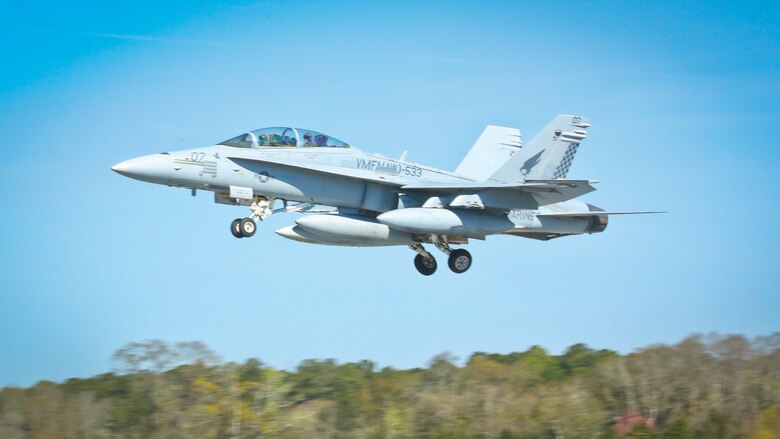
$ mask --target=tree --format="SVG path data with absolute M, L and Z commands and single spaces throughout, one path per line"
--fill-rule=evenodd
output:
M 179 342 L 172 346 L 161 340 L 148 340 L 141 342 L 132 342 L 114 352 L 113 359 L 117 365 L 117 371 L 125 373 L 133 373 L 148 372 L 159 373 L 178 365 L 189 364 L 213 365 L 219 361 L 219 357 L 203 343 L 198 341 L 184 342 Z

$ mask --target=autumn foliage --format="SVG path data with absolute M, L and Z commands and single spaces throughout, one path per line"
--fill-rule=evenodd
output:
M 446 353 L 435 356 L 426 368 L 403 370 L 376 367 L 371 361 L 341 364 L 333 360 L 305 360 L 293 371 L 278 370 L 253 358 L 242 363 L 222 363 L 204 344 L 196 342 L 169 344 L 156 340 L 130 344 L 115 352 L 116 371 L 86 379 L 70 379 L 63 383 L 41 382 L 30 388 L 5 388 L 0 391 L 0 438 L 360 438 L 735 438 L 780 439 L 780 333 L 749 340 L 742 336 L 691 336 L 672 346 L 651 346 L 626 355 L 576 344 L 561 355 L 552 355 L 537 345 L 523 352 L 504 354 L 475 353 L 463 363 Z

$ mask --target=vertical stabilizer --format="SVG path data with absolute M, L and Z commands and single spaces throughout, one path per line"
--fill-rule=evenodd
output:
M 489 178 L 493 180 L 505 182 L 515 182 L 525 180 L 548 180 L 566 177 L 581 141 L 587 137 L 587 129 L 591 126 L 589 118 L 572 115 L 558 115 L 538 134 L 524 147 L 517 152 Z
M 455 172 L 466 177 L 479 181 L 485 181 L 499 169 L 515 153 L 520 150 L 522 144 L 520 131 L 515 128 L 488 125 L 458 167 Z

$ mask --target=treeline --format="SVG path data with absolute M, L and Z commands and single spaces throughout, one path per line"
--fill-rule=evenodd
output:
M 242 364 L 222 363 L 205 345 L 195 342 L 170 345 L 158 340 L 131 344 L 115 352 L 116 371 L 91 378 L 69 380 L 60 384 L 43 381 L 30 388 L 5 388 L 0 391 L 0 439 L 57 438 L 389 438 L 733 438 L 780 439 L 780 333 L 750 340 L 742 336 L 693 335 L 672 346 L 655 345 L 625 356 L 576 344 L 561 355 L 551 355 L 540 346 L 509 354 L 474 353 L 461 367 L 448 353 L 434 357 L 427 368 L 403 370 L 376 367 L 371 361 L 340 364 L 333 360 L 304 360 L 295 371 L 278 370 L 252 358 Z

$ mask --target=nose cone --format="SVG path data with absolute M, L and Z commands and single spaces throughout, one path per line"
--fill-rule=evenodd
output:
M 138 180 L 156 183 L 164 183 L 171 177 L 172 165 L 172 161 L 170 155 L 164 154 L 155 154 L 135 158 L 127 160 L 112 166 L 112 170 L 122 175 Z
M 129 161 L 124 161 L 115 165 L 111 167 L 112 170 L 122 175 L 123 175 L 127 176 L 128 172 L 128 162 L 133 161 L 131 160 L 127 160 Z

